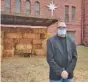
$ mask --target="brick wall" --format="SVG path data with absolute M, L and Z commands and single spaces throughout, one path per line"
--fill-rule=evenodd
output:
M 66 23 L 69 31 L 71 30 L 76 31 L 75 36 L 75 40 L 77 44 L 81 44 L 81 0 L 54 0 L 54 2 L 57 7 L 57 8 L 54 12 L 54 17 L 58 19 L 59 20 L 64 20 L 64 18 L 65 14 L 64 16 L 65 11 L 64 13 L 65 5 L 67 5 L 69 6 L 69 21 L 70 22 Z M 36 0 L 40 2 L 40 16 L 45 17 L 51 17 L 51 13 L 47 6 L 47 4 L 48 6 L 51 0 Z M 76 7 L 76 18 L 75 22 L 72 22 L 71 19 L 71 10 L 72 12 L 71 7 L 74 6 Z M 52 35 L 56 33 L 57 22 L 56 24 L 55 22 L 55 24 L 49 27 L 48 28 L 48 33 L 51 33 Z M 21 0 L 21 13 L 24 14 L 25 12 L 25 1 L 27 0 Z M 34 11 L 35 13 L 34 8 L 35 0 L 30 0 L 31 2 L 31 15 L 34 15 Z M 11 13 L 14 13 L 15 11 L 15 0 L 11 0 Z M 4 0 L 1 0 L 2 7 L 1 5 L 2 8 L 2 12 L 4 9 Z
M 60 20 L 64 21 L 64 18 L 65 14 L 64 16 L 65 11 L 64 13 L 65 5 L 67 5 L 69 6 L 69 22 L 65 24 L 67 24 L 68 31 L 75 31 L 76 33 L 75 34 L 75 38 L 76 44 L 81 44 L 81 0 L 54 0 L 57 7 L 58 7 L 55 11 L 54 15 L 56 15 L 56 17 Z M 71 14 L 72 8 L 71 10 L 72 6 L 75 6 L 76 8 L 76 20 L 73 22 L 72 23 L 71 16 L 72 12 Z M 57 24 L 55 24 L 53 25 L 48 28 L 48 32 L 54 34 L 57 32 L 57 28 L 56 30 Z M 63 5 L 62 6 L 62 4 L 63 4 Z
M 83 24 L 84 22 L 83 27 L 83 32 L 84 30 L 83 35 L 84 39 L 83 37 L 84 42 L 83 43 L 88 46 L 88 0 L 84 0 L 84 5 L 83 3 L 84 7 L 84 11 L 83 9 L 84 13 L 83 11 L 84 17 L 84 21 Z

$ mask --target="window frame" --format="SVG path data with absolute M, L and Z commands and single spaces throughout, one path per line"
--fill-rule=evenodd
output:
M 26 0 L 26 13 L 28 16 L 28 13 L 30 16 L 31 12 L 31 4 L 30 0 Z M 29 3 L 29 9 L 27 9 L 27 3 Z M 29 11 L 29 13 L 27 12 Z
M 69 5 L 65 5 L 65 22 L 69 22 Z
M 21 0 L 16 0 L 14 1 L 16 1 L 15 5 L 16 3 L 15 12 L 17 13 L 21 13 Z M 18 5 L 18 1 L 19 1 L 20 5 L 19 3 L 19 12 L 17 6 Z
M 4 3 L 4 11 L 7 12 L 11 12 L 11 0 L 5 0 Z M 6 6 L 7 2 L 8 1 L 9 1 L 8 4 L 9 2 L 8 7 Z
M 41 15 L 40 14 L 40 5 L 39 1 L 36 1 L 34 7 L 36 17 L 37 16 Z M 36 4 L 38 6 L 38 10 L 36 10 Z
M 74 41 L 75 39 L 76 31 L 67 31 L 67 35 Z
M 71 19 L 73 23 L 76 19 L 76 7 L 74 6 L 72 6 L 72 12 L 71 16 L 72 14 Z M 74 8 L 74 12 L 73 14 L 73 10 Z

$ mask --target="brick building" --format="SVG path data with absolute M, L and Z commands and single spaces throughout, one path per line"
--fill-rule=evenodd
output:
M 88 0 L 83 0 L 82 5 L 82 43 L 86 45 L 87 47 L 88 45 Z
M 68 34 L 71 38 L 75 40 L 76 44 L 83 44 L 81 43 L 88 45 L 88 36 L 87 38 L 88 33 L 87 26 L 88 22 L 87 13 L 88 0 L 1 0 L 1 22 L 2 40 L 2 44 L 4 53 L 9 54 L 6 56 L 11 56 L 15 54 L 13 53 L 17 53 L 25 47 L 25 49 L 33 49 L 34 53 L 36 51 L 35 49 L 37 49 L 37 52 L 40 53 L 40 52 L 43 53 L 45 48 L 43 43 L 46 43 L 43 41 L 46 41 L 46 34 L 48 33 L 52 35 L 56 34 L 57 21 L 65 21 L 67 25 L 68 29 Z M 54 11 L 51 12 L 51 10 L 49 8 L 51 2 L 54 6 Z M 28 51 L 27 51 L 28 53 L 30 52 Z M 41 50 L 42 48 L 42 52 Z
M 54 12 L 54 14 L 56 17 L 57 18 L 59 19 L 57 20 L 62 20 L 66 22 L 68 29 L 68 33 L 71 38 L 75 40 L 77 44 L 81 44 L 81 0 L 57 0 L 59 1 L 55 0 L 54 3 L 56 4 L 57 8 Z M 48 32 L 53 33 L 53 35 L 56 31 L 55 27 L 58 25 L 55 25 L 57 24 L 53 25 L 49 28 L 48 27 Z

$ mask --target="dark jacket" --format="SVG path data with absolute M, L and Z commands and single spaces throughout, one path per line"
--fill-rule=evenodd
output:
M 68 78 L 72 78 L 73 76 L 73 72 L 76 65 L 77 59 L 77 52 L 75 43 L 67 36 L 66 37 L 67 50 L 68 54 L 67 58 L 68 56 L 68 61 L 67 68 L 66 69 L 62 67 L 63 63 L 62 60 L 63 62 L 63 56 L 64 58 L 63 53 L 64 55 L 63 50 L 61 44 L 61 43 L 58 36 L 56 35 L 52 37 L 47 40 L 47 61 L 49 65 L 50 69 L 49 78 L 52 80 L 57 80 L 61 78 L 61 72 L 65 69 L 69 74 Z

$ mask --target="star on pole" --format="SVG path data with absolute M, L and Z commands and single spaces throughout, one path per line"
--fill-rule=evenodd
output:
M 57 8 L 53 2 L 53 0 L 52 1 L 49 5 L 46 6 L 48 6 L 50 11 L 51 11 L 51 16 L 53 16 L 53 13 L 56 8 Z

